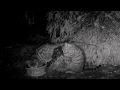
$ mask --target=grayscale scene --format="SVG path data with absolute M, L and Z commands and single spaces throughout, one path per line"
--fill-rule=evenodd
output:
M 7 19 L 7 24 L 10 23 L 9 28 L 11 29 L 3 30 L 2 37 L 2 45 L 5 47 L 0 50 L 2 50 L 0 64 L 2 67 L 2 78 L 9 79 L 120 79 L 120 11 L 48 11 L 42 12 L 38 9 L 39 10 L 28 9 L 20 10 L 11 12 Z

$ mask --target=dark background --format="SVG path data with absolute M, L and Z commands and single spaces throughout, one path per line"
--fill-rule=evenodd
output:
M 26 39 L 36 37 L 36 36 L 38 37 L 42 36 L 41 37 L 47 38 L 50 36 L 47 34 L 46 27 L 47 22 L 46 17 L 46 13 L 47 11 L 37 8 L 38 9 L 33 8 L 35 9 L 29 8 L 11 8 L 9 9 L 10 8 L 3 10 L 1 20 L 2 18 L 2 26 L 0 31 L 0 35 L 1 43 L 3 46 L 8 46 L 6 45 L 10 46 L 8 45 L 15 42 L 22 43 L 27 42 Z M 33 24 L 31 20 L 31 22 L 29 25 L 28 20 L 27 18 L 26 20 L 25 14 L 27 14 L 28 18 L 32 20 L 32 19 L 34 16 L 34 21 Z

